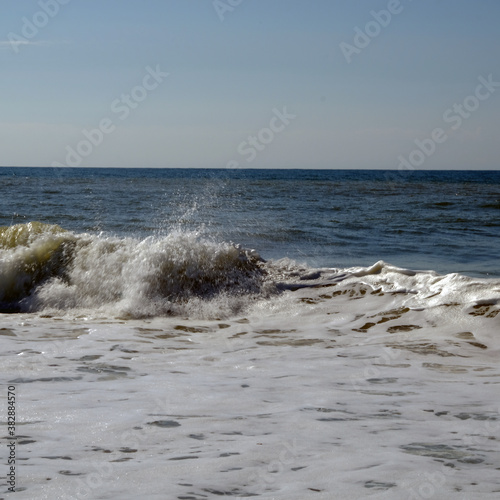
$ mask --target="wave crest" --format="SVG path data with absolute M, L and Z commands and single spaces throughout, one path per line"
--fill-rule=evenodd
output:
M 222 243 L 202 239 L 197 233 L 175 232 L 163 237 L 149 237 L 145 239 L 121 238 L 102 235 L 74 234 L 58 227 L 39 223 L 30 223 L 2 229 L 0 248 L 1 253 L 0 272 L 0 302 L 4 311 L 28 311 L 81 309 L 106 310 L 117 314 L 135 317 L 183 313 L 193 298 L 200 308 L 200 301 L 209 302 L 222 297 L 233 302 L 227 308 L 232 309 L 241 303 L 240 297 L 256 296 L 270 290 L 262 260 L 257 253 L 230 243 Z
M 0 310 L 22 310 L 22 301 L 36 290 L 36 288 L 49 279 L 58 276 L 62 276 L 71 259 L 73 245 L 75 241 L 73 235 L 58 226 L 33 222 L 26 224 L 20 224 L 9 227 L 0 227 Z

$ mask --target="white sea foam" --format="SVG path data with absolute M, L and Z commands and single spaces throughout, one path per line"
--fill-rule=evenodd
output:
M 272 291 L 265 283 L 265 274 L 260 257 L 255 251 L 243 249 L 237 245 L 203 239 L 196 233 L 174 232 L 162 237 L 151 237 L 143 239 L 121 238 L 105 235 L 74 234 L 65 232 L 53 234 L 52 226 L 46 226 L 46 231 L 27 238 L 5 242 L 0 265 L 0 301 L 4 301 L 4 307 L 31 311 L 52 310 L 90 310 L 137 317 L 171 314 L 193 314 L 203 300 L 206 304 L 213 299 L 219 299 L 220 305 L 226 304 L 226 314 L 235 312 L 240 308 L 241 296 L 251 297 Z M 215 316 L 221 314 L 214 309 Z
M 255 251 L 244 249 L 234 244 L 204 239 L 197 233 L 177 231 L 167 235 L 142 239 L 122 238 L 106 235 L 74 234 L 56 227 L 38 224 L 18 226 L 0 239 L 0 300 L 6 305 L 33 312 L 67 312 L 74 316 L 82 313 L 126 317 L 149 317 L 171 315 L 205 318 L 228 317 L 258 307 L 261 302 L 272 309 L 281 308 L 287 301 L 295 305 L 295 300 L 279 298 L 284 294 L 291 299 L 291 292 L 302 290 L 307 294 L 313 294 L 325 287 L 336 286 L 335 298 L 341 293 L 354 296 L 366 306 L 374 295 L 398 296 L 399 307 L 425 310 L 428 315 L 434 314 L 465 326 L 482 316 L 494 318 L 499 311 L 500 293 L 500 280 L 471 278 L 457 274 L 440 275 L 432 271 L 417 271 L 398 268 L 380 261 L 367 268 L 333 269 L 312 269 L 289 260 L 264 262 Z
M 153 499 L 220 498 L 333 499 L 356 498 L 411 499 L 496 498 L 500 489 L 498 473 L 500 414 L 498 395 L 500 337 L 500 281 L 401 269 L 379 261 L 369 268 L 311 269 L 289 261 L 262 262 L 257 255 L 230 244 L 206 241 L 194 234 L 173 234 L 167 237 L 143 240 L 77 235 L 70 266 L 66 263 L 64 273 L 45 277 L 27 296 L 35 312 L 0 315 L 0 376 L 5 384 L 17 386 L 19 443 L 18 494 L 19 499 L 136 498 L 140 496 Z

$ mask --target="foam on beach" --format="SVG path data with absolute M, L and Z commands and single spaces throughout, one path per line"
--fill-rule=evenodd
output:
M 0 271 L 4 306 L 18 311 L 0 315 L 1 378 L 17 388 L 19 442 L 19 499 L 137 498 L 138 492 L 150 499 L 218 498 L 222 496 L 299 499 L 384 498 L 496 498 L 500 489 L 498 474 L 500 411 L 498 403 L 500 307 L 500 280 L 397 268 L 381 261 L 369 267 L 314 269 L 287 259 L 264 262 L 257 253 L 230 243 L 207 240 L 194 233 L 174 233 L 142 239 L 71 233 L 49 227 L 42 231 L 16 228 L 24 236 L 1 246 Z M 36 276 L 30 287 L 21 286 L 25 276 Z

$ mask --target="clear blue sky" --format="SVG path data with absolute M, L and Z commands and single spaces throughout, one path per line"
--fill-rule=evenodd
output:
M 77 166 L 220 167 L 231 166 L 269 168 L 398 168 L 402 157 L 424 169 L 498 169 L 500 165 L 500 83 L 500 29 L 500 4 L 499 0 L 241 0 L 173 0 L 3 0 L 0 21 L 1 94 L 0 129 L 0 164 L 6 166 L 49 166 L 55 164 Z M 83 134 L 101 126 L 105 132 L 90 134 L 94 144 Z M 413 154 L 419 140 L 428 153 Z M 480 99 L 474 96 L 482 78 L 489 83 L 479 89 Z M 390 11 L 390 20 L 383 12 L 377 21 L 372 12 Z

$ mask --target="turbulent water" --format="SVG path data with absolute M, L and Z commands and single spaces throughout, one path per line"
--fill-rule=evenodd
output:
M 500 175 L 496 172 L 433 172 L 279 171 L 0 169 L 0 373 L 5 387 L 17 387 L 17 497 L 21 498 L 114 498 L 203 499 L 224 496 L 299 499 L 388 498 L 497 498 L 500 491 L 498 471 L 500 416 L 498 399 L 500 340 Z M 7 423 L 6 399 L 0 420 Z M 0 486 L 7 493 L 6 475 Z
M 214 298 L 216 303 L 223 294 L 230 301 L 240 302 L 242 296 L 251 297 L 263 292 L 266 272 L 258 254 L 233 245 L 202 240 L 194 233 L 172 233 L 165 237 L 153 237 L 140 240 L 131 238 L 105 237 L 67 232 L 59 227 L 35 223 L 0 228 L 0 254 L 2 258 L 0 298 L 4 311 L 41 311 L 49 309 L 60 311 L 84 310 L 91 314 L 97 312 L 132 317 L 178 314 L 199 315 L 196 309 L 204 299 L 209 304 Z M 190 304 L 194 298 L 197 306 Z M 212 314 L 221 315 L 216 309 Z M 229 308 L 227 313 L 237 312 Z

